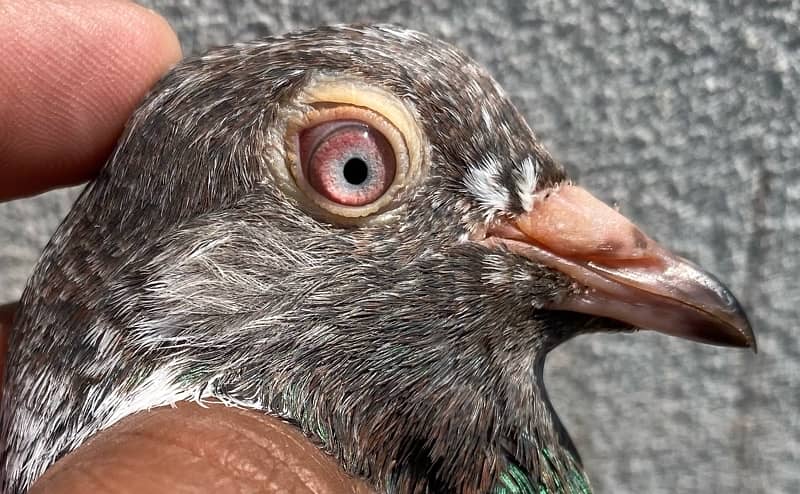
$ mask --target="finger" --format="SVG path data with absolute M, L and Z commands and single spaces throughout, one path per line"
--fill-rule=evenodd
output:
M 13 322 L 13 318 L 17 307 L 17 303 L 11 303 L 0 305 L 0 396 L 2 396 L 3 381 L 5 365 L 5 359 L 7 351 L 7 342 L 9 333 Z
M 94 175 L 109 153 L 127 118 L 147 90 L 181 55 L 176 36 L 165 20 L 149 10 L 128 1 L 96 0 L 4 0 L 0 5 L 0 147 L 0 201 L 37 193 L 51 188 L 78 183 Z
M 331 458 L 323 453 L 298 431 L 284 422 L 259 412 L 215 406 L 204 408 L 192 403 L 181 403 L 175 408 L 160 408 L 130 416 L 111 428 L 96 435 L 83 446 L 58 462 L 35 484 L 30 493 L 61 494 L 91 492 L 111 492 L 130 494 L 157 492 L 236 493 L 241 492 L 331 494 L 365 494 L 371 491 L 362 483 L 349 478 Z

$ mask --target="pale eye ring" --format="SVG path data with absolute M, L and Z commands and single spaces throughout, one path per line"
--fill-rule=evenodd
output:
M 384 135 L 367 123 L 356 120 L 332 120 L 301 131 L 298 137 L 300 164 L 304 175 L 311 187 L 322 196 L 337 204 L 354 207 L 367 205 L 379 199 L 386 191 L 394 180 L 396 168 L 394 150 Z

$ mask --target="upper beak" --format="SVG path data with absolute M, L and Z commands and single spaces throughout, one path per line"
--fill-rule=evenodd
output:
M 642 329 L 650 329 L 707 343 L 756 349 L 755 336 L 745 313 L 732 293 L 714 277 L 688 261 L 671 253 L 649 238 L 626 218 L 579 187 L 566 185 L 537 193 L 531 211 L 513 218 L 498 221 L 488 229 L 485 243 L 502 243 L 511 250 L 564 273 L 576 282 L 576 290 L 565 298 L 551 303 L 547 308 L 577 312 L 614 319 Z

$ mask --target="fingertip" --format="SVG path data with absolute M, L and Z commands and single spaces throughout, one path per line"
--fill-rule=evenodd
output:
M 133 42 L 139 41 L 141 50 L 139 54 L 144 71 L 151 75 L 150 79 L 154 82 L 173 65 L 182 58 L 182 52 L 179 40 L 176 33 L 165 18 L 152 9 L 127 1 L 117 2 L 121 11 L 117 13 L 114 9 L 109 9 L 109 24 L 113 23 L 115 19 L 126 18 L 135 21 L 127 25 L 128 34 Z
M 149 89 L 182 55 L 176 35 L 165 19 L 151 10 L 127 1 L 84 1 L 30 2 L 26 0 L 9 0 L 0 11 L 0 57 L 8 63 L 0 64 L 0 112 L 5 116 L 0 123 L 0 200 L 34 194 L 51 188 L 78 183 L 95 175 L 112 149 L 130 114 Z

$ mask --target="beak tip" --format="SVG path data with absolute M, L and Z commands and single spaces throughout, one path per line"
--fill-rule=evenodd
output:
M 730 301 L 729 309 L 732 313 L 732 317 L 728 319 L 730 332 L 735 332 L 740 342 L 737 346 L 744 348 L 750 348 L 754 354 L 758 354 L 758 348 L 755 334 L 746 312 L 737 299 L 724 286 L 723 289 L 727 295 L 726 299 Z
M 755 333 L 746 314 L 735 299 L 731 297 L 734 302 L 734 311 L 721 310 L 712 315 L 706 312 L 707 319 L 702 322 L 695 320 L 696 325 L 693 333 L 701 341 L 712 344 L 738 348 L 748 348 L 757 354 L 757 345 Z
M 754 331 L 751 326 L 743 312 L 740 324 L 734 325 L 726 325 L 725 332 L 729 336 L 725 337 L 723 345 L 741 348 L 750 348 L 754 354 L 758 354 L 758 347 Z
M 739 341 L 734 345 L 741 348 L 749 348 L 754 354 L 758 353 L 757 343 L 751 329 L 750 331 L 740 333 L 738 336 Z

